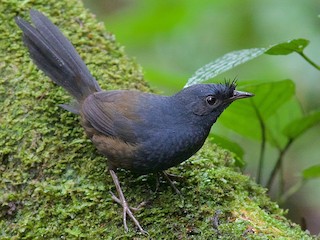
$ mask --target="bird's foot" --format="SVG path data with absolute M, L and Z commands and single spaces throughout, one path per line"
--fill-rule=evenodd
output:
M 169 183 L 172 188 L 175 192 L 176 194 L 181 195 L 181 193 L 177 188 L 172 180 L 173 179 L 182 179 L 182 177 L 176 175 L 165 173 L 167 172 L 163 171 L 162 174 Z
M 129 206 L 125 198 L 121 188 L 120 185 L 119 181 L 116 174 L 113 170 L 109 170 L 110 173 L 115 184 L 119 197 L 120 198 L 116 197 L 112 192 L 112 199 L 118 203 L 123 207 L 123 222 L 125 230 L 126 231 L 128 231 L 127 221 L 127 217 L 128 215 L 142 234 L 148 234 L 141 226 L 139 222 L 135 217 L 132 212 L 133 211 L 137 210 L 142 207 L 145 203 L 144 202 L 137 207 L 138 208 L 133 208 Z
M 142 202 L 136 207 L 133 207 L 129 206 L 130 210 L 133 211 L 137 211 L 144 207 L 147 203 L 146 201 Z M 114 193 L 110 191 L 111 196 L 114 201 L 121 205 L 123 204 L 123 203 Z

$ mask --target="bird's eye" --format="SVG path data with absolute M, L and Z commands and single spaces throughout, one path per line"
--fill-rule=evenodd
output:
M 209 105 L 214 105 L 217 99 L 215 97 L 211 96 L 207 96 L 206 100 Z

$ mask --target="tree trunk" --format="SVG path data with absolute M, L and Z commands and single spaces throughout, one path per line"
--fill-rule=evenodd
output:
M 109 239 L 122 236 L 129 239 L 139 236 L 133 224 L 128 219 L 129 233 L 124 232 L 122 221 L 122 208 L 112 201 L 110 191 L 116 191 L 111 178 L 108 174 L 106 159 L 96 151 L 79 124 L 79 118 L 57 106 L 71 100 L 63 89 L 55 85 L 37 69 L 30 59 L 21 39 L 21 32 L 14 22 L 14 17 L 18 15 L 29 20 L 29 9 L 33 8 L 43 12 L 61 29 L 74 45 L 103 89 L 138 89 L 142 91 L 150 91 L 142 76 L 141 69 L 134 61 L 126 56 L 121 45 L 116 42 L 114 36 L 106 31 L 101 23 L 76 0 L 38 0 L 30 1 L 6 0 L 0 4 L 0 126 L 0 239 L 39 239 L 66 238 Z M 234 163 L 234 154 L 207 142 L 201 151 L 189 160 L 168 172 L 183 176 L 176 184 L 181 192 L 181 196 L 175 194 L 165 180 L 161 179 L 159 188 L 156 192 L 156 177 L 152 175 L 136 177 L 129 172 L 122 171 L 118 175 L 128 201 L 133 206 L 145 201 L 145 206 L 135 214 L 142 225 L 149 233 L 151 238 L 178 239 L 192 238 L 203 239 L 219 238 L 224 239 L 277 239 L 282 237 L 286 239 L 308 239 L 312 237 L 284 217 L 285 212 L 269 200 L 264 189 L 239 172 Z

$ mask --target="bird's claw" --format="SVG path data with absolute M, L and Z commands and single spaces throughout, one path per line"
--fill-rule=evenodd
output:
M 121 189 L 119 181 L 114 171 L 113 170 L 109 170 L 116 187 L 119 197 L 116 196 L 111 192 L 112 199 L 116 202 L 120 204 L 123 208 L 123 222 L 125 230 L 126 231 L 128 231 L 127 221 L 127 217 L 128 215 L 142 234 L 148 234 L 141 226 L 138 220 L 136 219 L 131 210 L 133 210 L 134 211 L 139 209 L 145 203 L 139 204 L 140 205 L 136 208 L 131 208 L 128 204 Z

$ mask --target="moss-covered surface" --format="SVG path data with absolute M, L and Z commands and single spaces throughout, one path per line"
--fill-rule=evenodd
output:
M 232 154 L 208 142 L 196 156 L 170 171 L 183 177 L 177 184 L 183 196 L 176 196 L 166 182 L 161 182 L 159 189 L 155 191 L 156 181 L 153 175 L 136 177 L 126 171 L 118 174 L 128 201 L 134 206 L 146 200 L 144 208 L 137 212 L 136 216 L 151 236 L 140 236 L 129 219 L 130 232 L 125 233 L 122 225 L 121 208 L 111 200 L 109 191 L 115 191 L 112 181 L 106 170 L 106 159 L 97 153 L 94 147 L 86 137 L 78 122 L 78 117 L 59 108 L 58 104 L 70 101 L 64 90 L 56 86 L 35 68 L 22 44 L 20 31 L 14 22 L 14 17 L 18 14 L 28 19 L 28 9 L 33 8 L 42 11 L 59 26 L 74 44 L 92 72 L 104 89 L 136 88 L 145 91 L 149 91 L 143 80 L 140 67 L 125 55 L 122 47 L 117 44 L 113 35 L 106 32 L 101 24 L 76 0 L 36 0 L 30 1 L 2 0 L 0 6 L 0 142 L 0 239 L 128 239 L 134 238 L 195 239 L 309 239 L 313 238 L 284 217 L 284 212 L 266 197 L 265 190 L 240 173 L 235 166 Z

